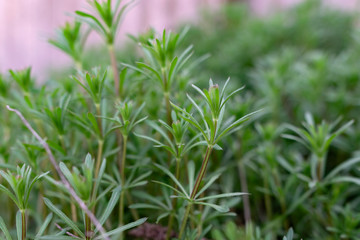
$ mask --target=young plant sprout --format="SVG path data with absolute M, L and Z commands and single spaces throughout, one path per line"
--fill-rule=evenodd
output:
M 122 6 L 121 7 L 122 0 L 116 0 L 114 5 L 111 0 L 108 0 L 100 2 L 96 0 L 89 0 L 88 2 L 92 8 L 95 13 L 88 13 L 81 11 L 76 11 L 77 17 L 82 21 L 86 23 L 102 37 L 106 43 L 110 57 L 111 63 L 112 68 L 114 76 L 114 81 L 115 93 L 118 98 L 122 92 L 122 89 L 120 89 L 119 78 L 119 74 L 115 52 L 114 45 L 117 33 L 124 13 L 131 5 L 135 1 L 131 1 Z
M 306 113 L 305 118 L 307 122 L 303 122 L 304 129 L 299 128 L 294 126 L 289 125 L 286 127 L 297 135 L 284 134 L 283 137 L 289 139 L 294 140 L 300 143 L 310 150 L 313 155 L 311 159 L 311 174 L 313 181 L 320 181 L 324 178 L 326 163 L 326 159 L 329 148 L 334 139 L 342 133 L 353 124 L 354 120 L 348 121 L 345 125 L 341 126 L 338 130 L 334 131 L 334 129 L 340 122 L 341 118 L 338 118 L 333 124 L 329 124 L 324 121 L 320 124 L 316 125 L 314 119 L 310 113 Z
M 199 196 L 199 187 L 205 175 L 207 166 L 213 149 L 222 149 L 217 143 L 225 136 L 236 130 L 256 112 L 248 114 L 237 120 L 224 120 L 225 108 L 226 104 L 232 96 L 244 88 L 240 88 L 232 92 L 228 95 L 225 95 L 225 91 L 230 79 L 228 79 L 225 83 L 221 91 L 220 91 L 219 86 L 213 84 L 212 80 L 209 81 L 209 89 L 201 90 L 193 84 L 193 88 L 201 95 L 205 104 L 205 108 L 202 109 L 188 94 L 187 97 L 194 106 L 200 116 L 201 124 L 189 113 L 185 110 L 172 103 L 172 106 L 181 113 L 181 117 L 197 130 L 201 133 L 207 147 L 202 164 L 201 168 L 194 185 L 191 189 L 191 193 L 189 195 L 184 192 L 181 194 L 189 201 L 180 229 L 179 238 L 182 239 L 192 204 L 209 198 L 197 199 Z M 237 196 L 245 194 L 243 193 L 236 193 L 233 195 L 219 195 L 222 196 Z
M 83 69 L 83 58 L 82 60 L 83 55 L 84 45 L 88 35 L 89 31 L 86 33 L 82 33 L 81 28 L 81 23 L 76 20 L 73 24 L 68 22 L 63 26 L 57 32 L 56 38 L 49 40 L 49 43 L 61 50 L 65 53 L 69 55 L 73 60 L 77 70 L 80 71 Z
M 171 154 L 172 158 L 174 158 L 176 163 L 175 178 L 178 179 L 180 178 L 181 163 L 186 153 L 199 144 L 198 140 L 200 136 L 199 134 L 195 136 L 191 139 L 187 141 L 186 136 L 188 131 L 189 123 L 183 119 L 179 119 L 174 111 L 172 113 L 172 123 L 170 127 L 165 121 L 159 120 L 159 124 L 169 132 L 168 134 L 157 124 L 153 122 L 149 121 L 148 124 L 161 135 L 164 139 L 166 143 L 162 143 L 154 138 L 138 134 L 135 135 L 151 141 L 156 144 L 155 147 L 163 148 Z M 172 233 L 172 230 L 175 212 L 175 207 L 177 203 L 176 198 L 173 198 L 171 206 L 172 211 L 171 211 L 169 220 L 167 228 L 167 234 L 166 238 L 169 239 Z M 173 188 L 176 189 L 179 187 L 174 183 Z
M 171 115 L 170 96 L 172 96 L 172 92 L 174 85 L 177 86 L 176 79 L 179 74 L 183 71 L 188 61 L 191 57 L 193 53 L 193 46 L 190 46 L 176 56 L 176 50 L 186 34 L 188 29 L 186 29 L 180 34 L 168 33 L 164 30 L 161 38 L 157 38 L 150 40 L 145 43 L 139 43 L 143 52 L 144 52 L 145 62 L 137 62 L 135 66 L 124 64 L 122 65 L 141 73 L 149 79 L 155 82 L 160 86 L 163 92 L 167 116 L 167 124 L 171 125 L 172 122 Z
M 18 240 L 26 240 L 27 236 L 27 212 L 29 199 L 31 191 L 37 181 L 38 181 L 43 177 L 48 174 L 48 172 L 34 177 L 32 177 L 32 169 L 24 164 L 21 168 L 17 166 L 17 171 L 16 175 L 15 175 L 9 171 L 5 172 L 0 169 L 0 175 L 7 183 L 10 187 L 11 191 L 6 187 L 0 183 L 0 191 L 4 193 L 15 203 L 19 210 L 16 217 L 17 227 L 17 232 Z M 7 235 L 7 239 L 11 239 L 10 235 L 7 230 L 3 220 L 0 216 L 0 229 Z
M 125 188 L 126 178 L 125 174 L 126 162 L 126 157 L 127 143 L 129 135 L 132 131 L 134 127 L 144 121 L 148 117 L 138 118 L 143 109 L 146 104 L 143 104 L 135 110 L 132 102 L 126 102 L 122 103 L 119 103 L 117 107 L 118 109 L 118 114 L 113 118 L 107 118 L 112 121 L 117 125 L 112 129 L 117 129 L 121 132 L 122 136 L 122 147 L 121 145 L 122 153 L 118 163 L 121 179 L 121 183 L 123 187 L 120 198 L 119 215 L 119 224 L 123 226 L 124 204 L 124 198 L 126 190 Z

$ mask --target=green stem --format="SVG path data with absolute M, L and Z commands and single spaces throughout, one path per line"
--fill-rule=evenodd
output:
M 95 173 L 95 179 L 97 179 L 99 174 L 100 169 L 102 160 L 103 144 L 104 144 L 103 140 L 99 139 L 98 142 L 98 152 L 96 160 Z M 97 194 L 98 186 L 99 181 L 95 181 L 93 185 L 93 188 L 91 196 L 91 200 L 90 204 L 93 203 L 94 203 L 92 210 L 92 212 L 96 213 L 95 212 L 95 207 L 96 207 L 95 203 Z
M 166 91 L 164 92 L 164 96 L 166 107 L 167 123 L 170 127 L 172 124 L 171 109 L 169 93 L 170 92 Z M 168 162 L 169 160 L 168 164 L 170 167 L 171 163 L 172 157 L 170 152 L 168 152 Z M 168 133 L 168 136 L 172 141 L 173 137 L 172 135 L 169 131 Z
M 85 214 L 85 238 L 86 240 L 90 240 L 92 236 L 91 221 L 87 214 Z
M 125 176 L 125 168 L 126 156 L 127 140 L 127 136 L 123 135 L 122 158 L 121 156 L 120 169 L 121 181 L 122 187 L 124 187 L 126 179 Z M 122 226 L 123 226 L 124 222 L 123 223 L 124 207 L 124 202 L 125 190 L 126 189 L 122 188 L 120 197 L 119 210 L 119 225 Z M 123 239 L 123 235 L 121 233 L 120 238 L 121 239 Z
M 104 143 L 102 139 L 99 139 L 98 142 L 98 152 L 96 162 L 95 174 L 95 178 L 97 178 L 99 173 L 100 168 L 102 160 L 103 145 Z
M 248 191 L 248 186 L 245 168 L 243 161 L 240 161 L 238 165 L 238 169 L 241 187 L 241 191 L 247 193 Z M 246 195 L 244 195 L 243 198 L 244 217 L 245 223 L 246 225 L 251 223 L 251 211 L 249 197 Z
M 186 209 L 183 220 L 181 226 L 179 236 L 179 240 L 181 240 L 183 236 L 187 221 L 187 219 L 188 219 L 192 204 L 192 203 L 189 202 L 189 203 Z
M 102 123 L 102 119 L 100 118 L 101 114 L 101 107 L 100 103 L 96 103 L 95 105 L 96 109 L 96 113 L 98 116 L 97 120 L 98 128 L 99 128 L 101 137 L 103 136 Z
M 26 224 L 26 210 L 19 210 L 21 211 L 22 223 L 22 240 L 26 240 L 26 227 L 27 229 Z
M 198 189 L 205 174 L 209 159 L 211 153 L 214 146 L 208 145 L 203 162 L 201 167 L 200 172 L 196 180 L 195 185 L 192 191 L 190 198 L 194 200 L 196 193 L 197 195 Z
M 319 156 L 317 160 L 317 173 L 318 181 L 320 182 L 322 179 L 324 175 L 325 169 L 325 157 L 323 156 Z
M 100 135 L 98 139 L 98 149 L 96 163 L 95 174 L 95 178 L 97 178 L 99 173 L 100 168 L 102 160 L 103 146 L 104 142 L 102 138 L 103 137 L 102 126 L 102 122 L 101 118 L 98 118 L 97 120 L 99 131 L 100 129 Z M 99 117 L 101 114 L 101 107 L 100 103 L 96 103 L 95 105 L 97 114 Z M 96 195 L 96 193 L 93 194 Z
M 77 214 L 76 210 L 75 201 L 72 196 L 71 198 L 71 212 L 72 220 L 75 224 L 77 221 Z M 76 235 L 76 234 L 75 230 L 73 233 Z
M 113 69 L 114 81 L 115 93 L 117 98 L 120 98 L 120 94 L 122 91 L 122 89 L 120 89 L 119 80 L 119 74 L 117 66 L 117 62 L 115 53 L 113 44 L 109 44 L 108 47 L 109 56 L 110 56 L 112 71 Z
M 206 170 L 210 157 L 213 147 L 212 145 L 208 145 L 202 164 L 200 171 L 200 172 L 197 178 L 193 189 L 190 198 L 192 200 L 194 200 L 197 193 L 200 185 L 205 174 Z M 187 208 L 183 219 L 179 236 L 179 239 L 181 239 L 183 233 L 185 228 L 191 207 L 192 203 L 191 205 L 190 202 Z
M 171 112 L 171 108 L 170 99 L 169 92 L 164 92 L 165 103 L 166 105 L 167 121 L 168 125 L 172 126 L 171 125 L 172 123 Z
M 167 229 L 166 240 L 170 239 L 172 231 L 172 226 L 174 221 L 175 207 L 176 209 L 177 200 L 178 199 L 174 198 L 172 200 L 172 213 L 170 215 L 168 224 Z M 179 180 L 180 170 L 180 160 L 178 157 L 176 160 L 176 173 L 175 178 Z M 177 189 L 177 186 L 174 182 L 174 188 Z
M 175 212 L 174 211 L 175 209 L 173 208 L 173 212 L 170 214 L 169 221 L 167 228 L 166 240 L 169 240 L 171 236 L 172 231 L 172 227 L 174 220 L 174 216 Z

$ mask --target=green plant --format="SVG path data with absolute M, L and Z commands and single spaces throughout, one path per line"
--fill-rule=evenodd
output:
M 290 239 L 355 239 L 359 238 L 359 150 L 357 144 L 360 140 L 358 95 L 360 89 L 358 68 L 359 38 L 354 14 L 327 9 L 316 1 L 308 1 L 295 8 L 262 18 L 252 15 L 247 7 L 236 4 L 224 5 L 212 16 L 209 11 L 199 18 L 198 25 L 187 26 L 172 32 L 168 30 L 158 33 L 153 29 L 139 36 L 131 36 L 133 42 L 118 49 L 117 35 L 122 17 L 134 2 L 89 0 L 90 10 L 74 13 L 75 21 L 65 24 L 50 42 L 71 57 L 75 64 L 70 71 L 56 68 L 49 81 L 38 83 L 30 68 L 0 74 L 0 161 L 1 173 L 14 177 L 17 185 L 16 172 L 25 165 L 31 167 L 30 182 L 48 170 L 52 173 L 34 184 L 26 205 L 26 225 L 22 223 L 22 212 L 7 194 L 0 195 L 0 239 L 23 239 L 22 231 L 25 226 L 27 239 L 234 239 L 243 238 L 249 240 Z M 106 50 L 99 43 L 90 48 L 84 42 L 91 31 L 96 31 L 104 40 Z M 6 178 L 0 176 L 1 190 L 16 195 Z M 329 124 L 322 119 L 336 119 L 343 115 L 343 126 L 338 119 Z M 220 85 L 211 82 L 203 91 L 210 76 Z M 225 75 L 231 75 L 232 82 L 222 80 Z M 254 114 L 254 109 L 265 109 L 259 114 Z
M 171 125 L 172 121 L 171 116 L 170 96 L 173 96 L 173 88 L 179 86 L 179 79 L 182 74 L 186 73 L 186 69 L 184 69 L 188 61 L 193 54 L 191 45 L 177 56 L 177 50 L 187 31 L 186 27 L 181 34 L 168 33 L 164 30 L 161 38 L 157 38 L 151 39 L 145 42 L 140 42 L 142 51 L 144 52 L 145 62 L 137 62 L 135 66 L 124 64 L 123 65 L 141 73 L 151 80 L 156 82 L 161 87 L 163 94 L 166 107 L 167 119 L 167 124 Z
M 188 216 L 190 212 L 192 204 L 197 202 L 196 200 L 200 201 L 203 199 L 195 199 L 199 197 L 198 191 L 205 174 L 208 163 L 213 149 L 221 149 L 217 144 L 221 138 L 230 133 L 249 118 L 254 112 L 247 115 L 235 121 L 230 120 L 224 121 L 224 111 L 226 102 L 230 99 L 230 97 L 241 90 L 243 89 L 241 88 L 234 91 L 227 96 L 225 94 L 225 90 L 229 80 L 229 78 L 220 92 L 218 85 L 214 85 L 212 81 L 209 82 L 209 90 L 201 90 L 193 84 L 194 89 L 204 98 L 208 110 L 206 109 L 202 110 L 196 102 L 188 95 L 189 100 L 193 104 L 200 115 L 201 120 L 204 126 L 203 128 L 198 121 L 189 113 L 185 110 L 173 104 L 173 106 L 177 111 L 181 112 L 181 117 L 202 134 L 204 139 L 204 143 L 207 147 L 200 171 L 194 185 L 195 186 L 191 186 L 191 192 L 188 196 L 183 190 L 183 197 L 189 201 L 182 223 L 180 230 L 179 237 L 181 239 L 184 233 Z
M 31 176 L 32 172 L 31 168 L 24 165 L 21 168 L 17 166 L 17 171 L 16 175 L 12 174 L 10 171 L 6 172 L 0 170 L 0 174 L 10 187 L 12 191 L 11 191 L 5 186 L 0 184 L 0 190 L 3 192 L 15 203 L 19 210 L 16 217 L 17 227 L 17 235 L 19 240 L 26 240 L 27 229 L 26 212 L 28 208 L 30 193 L 36 182 L 49 173 L 44 173 L 35 177 Z M 0 221 L 2 226 L 1 229 L 6 235 L 6 239 L 11 239 L 9 232 L 7 231 L 2 218 L 0 216 Z
M 332 131 L 342 118 L 338 118 L 333 124 L 328 124 L 324 121 L 319 125 L 315 125 L 314 119 L 310 113 L 307 113 L 305 116 L 306 122 L 303 123 L 305 130 L 292 126 L 286 126 L 291 130 L 297 134 L 297 136 L 294 135 L 284 134 L 283 137 L 294 140 L 302 144 L 314 154 L 311 158 L 311 177 L 314 182 L 320 181 L 323 179 L 325 172 L 327 152 L 333 140 L 344 131 L 351 125 L 353 124 L 353 120 L 347 123 L 334 132 Z
M 76 21 L 73 24 L 68 22 L 62 27 L 57 31 L 57 35 L 55 39 L 50 39 L 48 42 L 58 48 L 71 57 L 75 64 L 77 70 L 82 70 L 83 55 L 83 51 L 84 45 L 88 35 L 88 33 L 82 34 L 81 27 L 81 23 Z
M 123 15 L 127 8 L 131 5 L 133 1 L 131 1 L 123 6 L 120 6 L 122 1 L 121 0 L 117 0 L 115 4 L 113 5 L 111 0 L 107 0 L 102 2 L 95 0 L 90 0 L 89 3 L 92 8 L 95 12 L 95 14 L 88 13 L 81 11 L 76 11 L 77 15 L 81 21 L 85 22 L 102 37 L 106 43 L 110 57 L 114 76 L 114 82 L 115 92 L 117 97 L 121 96 L 122 91 L 123 90 L 119 88 L 122 87 L 119 83 L 119 75 L 117 67 L 117 63 L 114 50 L 114 43 Z
M 139 116 L 144 107 L 144 103 L 136 110 L 134 110 L 133 102 L 126 102 L 118 104 L 118 112 L 114 118 L 108 119 L 116 123 L 114 129 L 119 129 L 122 135 L 122 153 L 118 163 L 119 172 L 121 177 L 121 184 L 124 188 L 126 182 L 125 167 L 126 169 L 126 157 L 127 143 L 129 135 L 132 131 L 134 127 L 144 121 L 148 117 L 145 117 L 138 119 Z M 120 225 L 123 225 L 124 205 L 124 196 L 126 191 L 125 187 L 121 193 L 120 199 L 119 214 L 119 221 Z

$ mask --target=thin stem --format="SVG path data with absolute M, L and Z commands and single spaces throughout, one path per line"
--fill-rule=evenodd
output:
M 26 240 L 26 227 L 27 229 L 26 224 L 26 210 L 19 210 L 21 211 L 22 223 L 22 240 Z
M 102 121 L 101 117 L 100 119 L 101 113 L 101 105 L 100 103 L 96 103 L 95 105 L 96 109 L 96 113 L 98 116 L 97 121 L 98 127 L 100 131 L 100 135 L 103 136 Z
M 164 94 L 164 98 L 166 106 L 167 123 L 170 127 L 172 125 L 171 108 L 169 92 L 167 91 L 165 91 Z M 172 157 L 170 152 L 168 152 L 168 164 L 170 167 L 171 163 Z M 168 131 L 168 136 L 171 140 L 173 139 L 173 135 L 169 132 Z
M 100 168 L 102 160 L 103 144 L 104 144 L 103 140 L 99 139 L 98 142 L 98 152 L 96 162 L 95 174 L 95 178 L 97 178 L 99 173 Z
M 92 236 L 91 221 L 87 215 L 85 215 L 85 236 L 86 240 L 90 240 Z
M 166 240 L 169 240 L 171 236 L 172 231 L 172 227 L 174 220 L 174 214 L 176 213 L 172 212 L 170 215 L 168 225 L 167 227 Z M 173 210 L 174 212 L 174 207 Z
M 125 179 L 125 170 L 126 156 L 127 140 L 127 136 L 123 136 L 123 142 L 122 157 L 120 166 L 121 166 L 120 170 L 121 176 L 121 180 L 123 185 L 124 185 L 126 177 Z
M 172 226 L 174 221 L 175 207 L 176 209 L 177 200 L 178 199 L 174 198 L 172 200 L 172 212 L 169 217 L 169 222 L 167 228 L 166 240 L 170 239 L 172 231 Z M 175 174 L 176 179 L 179 179 L 180 171 L 180 160 L 178 157 L 176 160 L 176 176 Z M 173 186 L 176 190 L 177 188 L 177 184 L 174 183 Z
M 76 206 L 75 206 L 73 197 L 71 197 L 71 214 L 73 222 L 77 223 L 75 222 L 77 222 L 77 217 Z M 76 234 L 75 232 L 74 230 L 74 234 Z
M 170 124 L 170 127 L 172 123 L 171 112 L 171 106 L 169 92 L 164 92 L 164 97 L 166 106 L 167 122 L 169 126 Z M 171 134 L 170 135 L 172 138 Z
M 95 179 L 97 179 L 99 173 L 102 160 L 103 148 L 104 141 L 103 140 L 102 122 L 101 118 L 99 118 L 97 119 L 98 127 L 100 130 L 100 136 L 98 139 L 98 149 L 96 162 L 95 173 Z M 101 107 L 100 103 L 96 103 L 98 104 L 95 104 L 97 115 L 100 116 L 101 114 Z M 96 199 L 97 191 L 97 187 L 95 182 L 94 186 L 93 199 Z
M 179 239 L 181 240 L 184 233 L 185 228 L 186 226 L 187 220 L 189 216 L 190 211 L 192 206 L 192 202 L 191 204 L 190 201 L 186 209 L 183 220 L 181 226 L 179 234 Z
M 122 189 L 120 197 L 119 210 L 119 226 L 123 226 L 124 224 L 123 220 L 124 208 L 124 191 L 126 190 Z M 119 237 L 120 240 L 123 239 L 123 234 L 121 233 Z
M 321 181 L 324 175 L 325 169 L 325 158 L 324 156 L 320 156 L 318 157 L 317 158 L 317 175 L 318 181 Z
M 115 54 L 114 47 L 111 43 L 109 46 L 108 44 L 108 50 L 111 62 L 111 66 L 113 71 L 114 78 L 114 82 L 115 92 L 117 98 L 120 98 L 120 94 L 122 91 L 122 89 L 120 89 L 119 82 L 119 72 L 118 72 L 116 56 Z
M 238 166 L 238 169 L 241 187 L 241 191 L 247 193 L 248 191 L 248 186 L 245 168 L 242 162 L 240 162 Z M 244 215 L 245 224 L 247 224 L 251 223 L 251 211 L 249 199 L 248 195 L 244 195 L 243 197 L 243 201 Z
M 197 195 L 198 189 L 205 174 L 209 159 L 211 153 L 213 148 L 213 146 L 209 145 L 207 148 L 203 162 L 201 167 L 200 172 L 196 180 L 195 185 L 192 191 L 190 198 L 194 200 L 196 193 Z
M 208 163 L 213 147 L 212 145 L 208 145 L 202 164 L 199 175 L 198 176 L 196 180 L 195 185 L 192 191 L 190 198 L 192 200 L 194 200 L 197 193 L 202 180 L 205 174 Z M 189 203 L 188 208 L 187 206 L 186 212 L 183 219 L 179 236 L 179 239 L 181 239 L 183 232 L 185 228 L 191 207 L 192 204 Z
M 99 174 L 100 169 L 102 160 L 103 146 L 104 143 L 102 139 L 99 139 L 98 142 L 98 152 L 96 161 L 95 172 L 95 179 L 97 179 Z M 93 189 L 91 197 L 91 202 L 95 203 L 94 204 L 92 210 L 93 213 L 95 213 L 95 211 L 96 205 L 95 205 L 99 181 L 96 180 L 93 185 Z
M 120 197 L 119 208 L 119 225 L 122 226 L 123 226 L 124 222 L 123 218 L 124 212 L 124 201 L 125 191 L 124 187 L 126 179 L 125 176 L 125 166 L 126 158 L 127 140 L 127 136 L 123 135 L 122 157 L 121 159 L 120 166 L 121 183 L 123 188 L 122 188 Z M 123 239 L 123 235 L 121 233 L 120 235 L 120 239 Z

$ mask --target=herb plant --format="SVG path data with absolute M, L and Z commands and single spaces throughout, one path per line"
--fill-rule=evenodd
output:
M 164 30 L 160 34 L 153 30 L 139 36 L 131 36 L 132 42 L 119 48 L 117 34 L 125 13 L 133 7 L 134 1 L 89 0 L 89 10 L 75 11 L 73 22 L 66 23 L 49 42 L 68 55 L 74 64 L 70 72 L 57 69 L 54 79 L 38 84 L 29 67 L 0 74 L 0 205 L 0 239 L 82 239 L 86 240 L 109 239 L 163 239 L 196 240 L 200 239 L 231 240 L 359 239 L 359 169 L 360 157 L 358 145 L 360 138 L 358 106 L 359 76 L 358 66 L 359 40 L 355 16 L 323 7 L 318 1 L 308 1 L 295 8 L 264 19 L 252 16 L 246 7 L 234 3 L 221 7 L 216 16 L 204 15 L 198 26 L 184 27 L 177 31 Z M 106 48 L 89 49 L 85 42 L 91 30 L 100 35 Z M 222 81 L 229 74 L 232 80 Z

